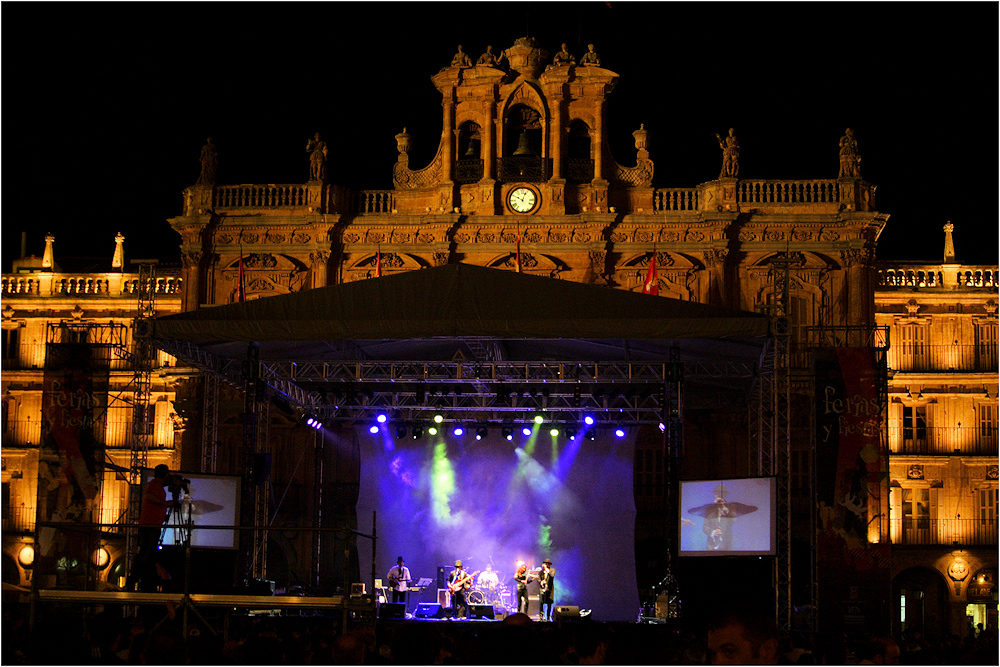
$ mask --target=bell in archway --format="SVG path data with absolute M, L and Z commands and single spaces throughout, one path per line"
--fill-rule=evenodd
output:
M 513 154 L 513 156 L 534 156 L 535 152 L 531 149 L 528 136 L 526 131 L 522 131 L 518 141 L 518 145 L 517 148 Z
M 476 148 L 474 140 L 469 140 L 468 143 L 467 149 L 463 155 L 463 158 L 470 159 L 478 157 L 478 152 Z

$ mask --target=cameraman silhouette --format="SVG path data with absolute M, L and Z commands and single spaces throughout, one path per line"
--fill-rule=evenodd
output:
M 154 468 L 154 478 L 146 484 L 143 491 L 141 511 L 138 521 L 138 550 L 134 564 L 126 584 L 126 590 L 133 590 L 137 583 L 141 591 L 156 591 L 159 584 L 170 581 L 170 575 L 160 561 L 158 547 L 162 528 L 168 516 L 168 509 L 177 503 L 176 497 L 171 501 L 167 501 L 166 490 L 168 483 L 169 467 L 161 463 Z

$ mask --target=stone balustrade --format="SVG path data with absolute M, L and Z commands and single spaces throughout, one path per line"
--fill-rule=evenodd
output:
M 357 192 L 354 203 L 353 209 L 356 214 L 389 214 L 393 213 L 396 207 L 395 202 L 395 195 L 393 190 L 363 190 Z
M 0 277 L 0 294 L 5 296 L 14 295 L 37 297 L 68 296 L 100 297 L 109 298 L 137 294 L 139 286 L 139 274 L 125 273 L 66 274 L 62 273 L 41 272 L 28 274 L 7 274 Z M 157 276 L 154 292 L 159 295 L 179 295 L 182 290 L 182 279 L 178 276 Z
M 693 211 L 698 210 L 699 203 L 698 190 L 695 188 L 671 188 L 667 189 L 658 189 L 654 190 L 654 195 L 653 210 L 657 212 L 682 211 Z
M 738 182 L 737 200 L 740 205 L 761 204 L 823 204 L 840 203 L 840 190 L 838 181 L 832 178 L 824 180 L 797 180 L 793 181 L 775 180 L 742 180 Z
M 213 193 L 213 208 L 218 209 L 253 208 L 293 208 L 309 206 L 309 186 L 302 184 L 282 184 L 270 185 L 245 185 L 215 186 Z
M 997 289 L 1000 285 L 1000 280 L 995 266 L 957 265 L 952 266 L 939 264 L 911 265 L 899 263 L 881 265 L 878 270 L 878 287 L 883 288 L 986 288 Z

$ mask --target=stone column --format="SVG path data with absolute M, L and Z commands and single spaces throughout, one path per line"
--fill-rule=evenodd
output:
M 54 254 L 53 245 L 55 238 L 49 233 L 45 238 L 45 247 L 42 260 L 42 268 L 51 271 L 54 269 Z
M 846 279 L 848 294 L 848 301 L 846 311 L 847 320 L 846 324 L 850 326 L 871 326 L 874 322 L 872 310 L 873 306 L 873 293 L 871 289 L 874 269 L 871 265 L 871 251 L 867 249 L 850 249 L 842 252 L 842 261 L 847 268 Z
M 199 306 L 200 284 L 200 266 L 203 255 L 202 251 L 188 251 L 182 253 L 182 273 L 184 285 L 182 295 L 182 311 L 187 312 L 197 310 Z
M 562 122 L 563 102 L 561 97 L 553 100 L 552 108 L 553 110 L 550 126 L 550 137 L 551 157 L 553 165 L 551 180 L 560 182 L 563 178 L 563 153 L 562 149 L 563 139 Z
M 491 180 L 494 178 L 495 162 L 495 104 L 491 99 L 483 102 L 485 120 L 481 129 L 481 157 L 484 162 L 483 180 Z
M 311 283 L 311 288 L 316 288 L 328 286 L 328 261 L 331 254 L 329 250 L 312 251 L 309 256 L 310 261 Z
M 444 149 L 442 159 L 442 174 L 446 182 L 453 182 L 452 168 L 453 164 L 455 147 L 453 138 L 454 134 L 454 105 L 451 90 L 442 101 L 443 111 L 443 121 L 442 140 L 444 144 Z
M 595 107 L 595 117 L 597 120 L 594 132 L 592 147 L 594 152 L 594 181 L 598 181 L 603 182 L 603 142 L 604 134 L 603 127 L 604 123 L 603 108 L 603 102 L 598 102 Z

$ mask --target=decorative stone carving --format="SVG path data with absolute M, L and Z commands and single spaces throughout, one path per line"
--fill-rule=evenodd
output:
M 717 134 L 716 136 L 723 153 L 723 160 L 719 178 L 737 178 L 739 169 L 740 144 L 734 133 L 734 129 L 730 127 L 728 136 L 724 139 Z
M 806 230 L 797 230 L 792 231 L 792 240 L 799 241 L 809 241 L 813 239 L 813 232 Z
M 586 231 L 574 230 L 572 236 L 573 242 L 590 242 L 592 238 L 591 234 Z
M 393 172 L 394 183 L 398 189 L 413 189 L 433 185 L 439 180 L 442 167 L 442 148 L 439 147 L 438 153 L 428 166 L 419 170 L 410 170 L 407 161 L 403 160 L 399 161 L 394 165 Z M 399 157 L 406 156 L 402 152 Z
M 203 256 L 203 253 L 198 251 L 190 251 L 181 253 L 182 265 L 185 268 L 196 268 L 199 266 Z
M 356 243 L 360 241 L 360 235 L 356 233 L 346 233 L 343 238 L 346 243 Z
M 459 243 L 468 243 L 471 239 L 470 235 L 464 232 L 458 232 L 454 234 L 454 240 Z
M 687 242 L 699 242 L 704 241 L 705 237 L 704 233 L 697 231 L 689 231 L 686 233 L 685 240 Z
M 285 235 L 278 233 L 273 233 L 270 231 L 265 232 L 264 241 L 271 243 L 285 243 Z
M 522 268 L 533 268 L 538 266 L 538 260 L 530 253 L 526 253 L 522 252 L 520 255 L 520 260 Z
M 996 465 L 987 466 L 985 478 L 991 480 L 996 480 L 1000 474 L 1000 466 Z
M 610 235 L 610 240 L 615 243 L 629 242 L 629 234 L 625 232 L 612 232 Z
M 481 243 L 490 243 L 494 242 L 495 236 L 492 232 L 480 229 L 481 230 L 477 230 L 476 237 L 476 242 Z
M 290 238 L 290 242 L 297 244 L 303 244 L 311 242 L 311 237 L 309 234 L 301 233 L 295 233 L 293 232 Z
M 665 230 L 661 232 L 660 237 L 662 241 L 669 242 L 678 242 L 682 239 L 681 232 L 675 230 Z
M 532 231 L 524 233 L 524 241 L 531 243 L 540 243 L 543 239 L 541 235 L 538 232 Z
M 911 464 L 907 469 L 907 478 L 915 480 L 924 480 L 924 466 L 919 464 Z
M 477 61 L 476 65 L 483 65 L 491 67 L 498 67 L 498 61 L 493 51 L 493 47 L 489 44 L 486 51 L 481 55 Z
M 309 254 L 310 263 L 315 267 L 325 265 L 331 255 L 330 251 L 323 250 L 321 251 L 314 251 Z
M 840 152 L 840 165 L 839 178 L 860 178 L 860 163 L 861 159 L 857 151 L 857 142 L 854 136 L 851 128 L 846 128 L 844 136 L 839 140 Z
M 435 242 L 435 238 L 434 234 L 430 233 L 418 233 L 416 237 L 416 242 L 427 244 Z
M 871 254 L 869 250 L 857 248 L 858 249 L 849 249 L 841 252 L 841 256 L 842 262 L 846 267 L 850 267 L 856 264 L 861 264 L 865 263 Z
M 740 232 L 738 236 L 738 240 L 742 243 L 755 242 L 757 241 L 757 235 L 752 232 L 744 230 Z
M 590 260 L 592 266 L 601 268 L 603 270 L 606 263 L 607 251 L 601 251 L 595 250 L 589 252 L 589 256 Z
M 952 561 L 948 568 L 948 575 L 955 581 L 962 581 L 969 575 L 969 568 L 967 563 L 963 559 L 957 558 Z
M 561 50 L 554 55 L 553 59 L 552 66 L 559 67 L 574 65 L 576 61 L 573 55 L 568 50 L 566 43 L 561 43 Z
M 260 292 L 265 291 L 273 291 L 275 287 L 273 283 L 262 278 L 253 278 L 247 281 L 247 287 L 248 291 Z
M 769 230 L 764 232 L 764 241 L 781 241 L 785 239 L 785 235 L 784 232 L 777 230 Z
M 397 149 L 400 155 L 399 160 L 404 162 L 411 147 L 411 135 L 407 133 L 406 127 L 404 127 L 402 132 L 394 136 L 397 142 Z
M 222 244 L 232 244 L 235 239 L 231 234 L 225 233 L 220 233 L 216 238 L 217 243 Z
M 916 301 L 916 300 L 911 298 L 905 306 L 909 317 L 915 317 L 918 313 L 920 306 Z
M 249 232 L 241 232 L 241 239 L 242 241 L 250 244 L 254 244 L 258 243 L 260 237 L 257 233 Z
M 244 266 L 248 268 L 263 269 L 276 267 L 278 264 L 277 260 L 272 254 L 252 253 L 243 259 Z
M 561 231 L 550 231 L 549 238 L 549 242 L 560 243 L 564 243 L 568 241 L 568 233 Z
M 382 243 L 386 242 L 386 233 L 382 231 L 378 231 L 368 230 L 365 235 L 365 242 L 370 243 Z
M 710 249 L 704 252 L 704 260 L 707 267 L 712 268 L 718 267 L 723 265 L 728 254 L 728 249 L 722 248 Z
M 820 240 L 826 242 L 833 242 L 839 240 L 842 236 L 837 232 L 829 230 L 824 230 L 820 235 Z
M 433 253 L 433 261 L 435 266 L 443 266 L 448 264 L 449 258 L 449 253 L 447 252 L 440 251 Z

